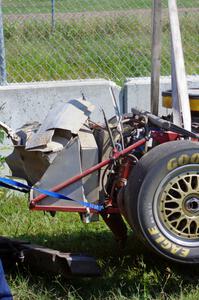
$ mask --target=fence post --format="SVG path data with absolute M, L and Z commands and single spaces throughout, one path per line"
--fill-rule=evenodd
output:
M 151 75 L 151 112 L 156 115 L 158 115 L 159 105 L 159 98 L 160 82 L 160 78 L 161 56 L 161 44 L 162 22 L 162 5 L 161 0 L 153 0 L 152 26 L 152 51 L 151 68 L 152 66 Z
M 172 85 L 172 105 L 173 119 L 173 123 L 181 127 L 183 126 L 182 122 L 181 113 L 181 109 L 178 97 L 178 91 L 176 75 L 175 63 L 174 52 L 172 42 L 171 40 L 171 70 L 172 76 L 171 74 L 172 81 L 171 79 Z
M 51 29 L 52 33 L 54 32 L 55 28 L 55 0 L 51 0 L 51 14 L 52 20 L 51 20 L 52 22 L 51 27 L 52 25 Z
M 2 8 L 2 1 L 0 0 L 0 85 L 4 85 L 7 84 L 6 66 L 5 55 L 4 37 L 3 30 L 3 25 Z
M 176 95 L 174 95 L 174 101 L 178 100 L 178 107 L 180 107 L 182 113 L 183 121 L 184 128 L 191 131 L 191 119 L 190 106 L 188 94 L 187 78 L 186 77 L 184 58 L 182 44 L 180 28 L 179 20 L 178 15 L 178 10 L 176 0 L 168 0 L 169 15 L 170 23 L 172 46 L 172 63 L 173 73 L 172 80 L 176 80 L 173 84 L 175 88 Z

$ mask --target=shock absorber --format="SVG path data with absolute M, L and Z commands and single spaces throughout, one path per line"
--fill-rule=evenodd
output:
M 136 157 L 131 155 L 129 155 L 123 158 L 122 158 L 120 167 L 118 172 L 117 179 L 113 182 L 111 194 L 111 199 L 113 200 L 112 205 L 114 206 L 118 206 L 121 212 L 126 218 L 125 211 L 123 208 L 123 197 L 119 196 L 121 195 L 123 190 L 127 183 L 127 180 L 132 168 L 135 163 Z M 110 228 L 119 244 L 122 248 L 124 246 L 127 238 L 127 228 L 125 223 L 121 215 L 121 214 L 111 214 L 101 213 L 102 217 L 105 222 L 109 228 Z
M 124 194 L 125 186 L 127 185 L 128 179 L 129 176 L 133 167 L 136 163 L 138 161 L 137 157 L 131 154 L 125 156 L 122 161 L 119 174 L 119 178 L 117 184 L 118 189 L 119 187 L 119 191 L 117 195 L 117 203 L 118 207 L 123 215 L 127 220 L 127 214 L 124 205 Z
M 118 183 L 117 184 L 118 188 L 122 188 L 126 186 L 128 178 L 133 166 L 138 160 L 134 155 L 130 154 L 121 159 L 122 160 L 121 167 L 120 167 Z

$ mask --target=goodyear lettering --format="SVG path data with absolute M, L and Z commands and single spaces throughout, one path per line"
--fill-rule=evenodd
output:
M 193 164 L 197 163 L 195 164 L 199 163 L 199 153 L 194 153 L 191 157 L 191 163 L 195 163 Z
M 155 241 L 161 248 L 170 252 L 171 254 L 180 256 L 181 257 L 186 257 L 189 255 L 190 251 L 190 249 L 188 249 L 178 246 L 175 244 L 171 242 L 162 235 L 156 226 L 155 226 L 151 228 L 148 228 L 148 232 L 153 236 L 157 235 L 157 237 L 155 240 Z
M 169 171 L 174 169 L 178 167 L 177 160 L 178 159 L 174 158 L 170 160 L 169 161 L 167 165 L 167 168 Z
M 199 153 L 195 153 L 190 156 L 186 154 L 182 154 L 181 156 L 177 157 L 175 157 L 169 160 L 167 164 L 167 169 L 170 171 L 176 168 L 187 164 L 192 163 L 196 164 L 199 163 Z
M 181 166 L 189 163 L 190 159 L 191 158 L 187 155 L 181 155 L 178 160 L 178 164 Z

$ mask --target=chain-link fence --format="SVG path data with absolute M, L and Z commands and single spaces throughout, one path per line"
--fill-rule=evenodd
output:
M 152 0 L 147 0 L 41 0 L 2 0 L 7 72 L 7 82 L 18 82 L 86 78 L 94 78 L 98 77 L 111 79 L 121 84 L 126 77 L 149 76 L 151 65 L 151 12 Z M 199 0 L 182 0 L 178 2 L 187 74 L 193 74 L 199 73 Z M 162 75 L 170 75 L 170 45 L 167 1 L 164 0 L 162 46 Z

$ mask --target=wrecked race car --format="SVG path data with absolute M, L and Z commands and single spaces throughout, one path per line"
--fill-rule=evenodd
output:
M 67 102 L 56 104 L 47 115 L 42 124 L 36 123 L 26 124 L 15 132 L 3 123 L 0 124 L 14 143 L 14 151 L 5 159 L 12 172 L 12 176 L 26 180 L 27 184 L 7 178 L 1 178 L 1 185 L 8 188 L 12 188 L 29 193 L 29 206 L 31 210 L 49 211 L 53 216 L 57 211 L 70 212 L 78 212 L 85 223 L 96 221 L 100 215 L 112 231 L 118 241 L 123 244 L 127 237 L 126 220 L 138 237 L 147 247 L 163 257 L 178 262 L 190 264 L 199 263 L 199 148 L 197 132 L 190 132 L 171 123 L 169 117 L 161 118 L 147 112 L 143 112 L 133 109 L 131 113 L 121 115 L 116 106 L 116 115 L 108 121 L 103 110 L 104 124 L 96 124 L 90 117 L 94 107 L 89 101 L 73 99 Z

